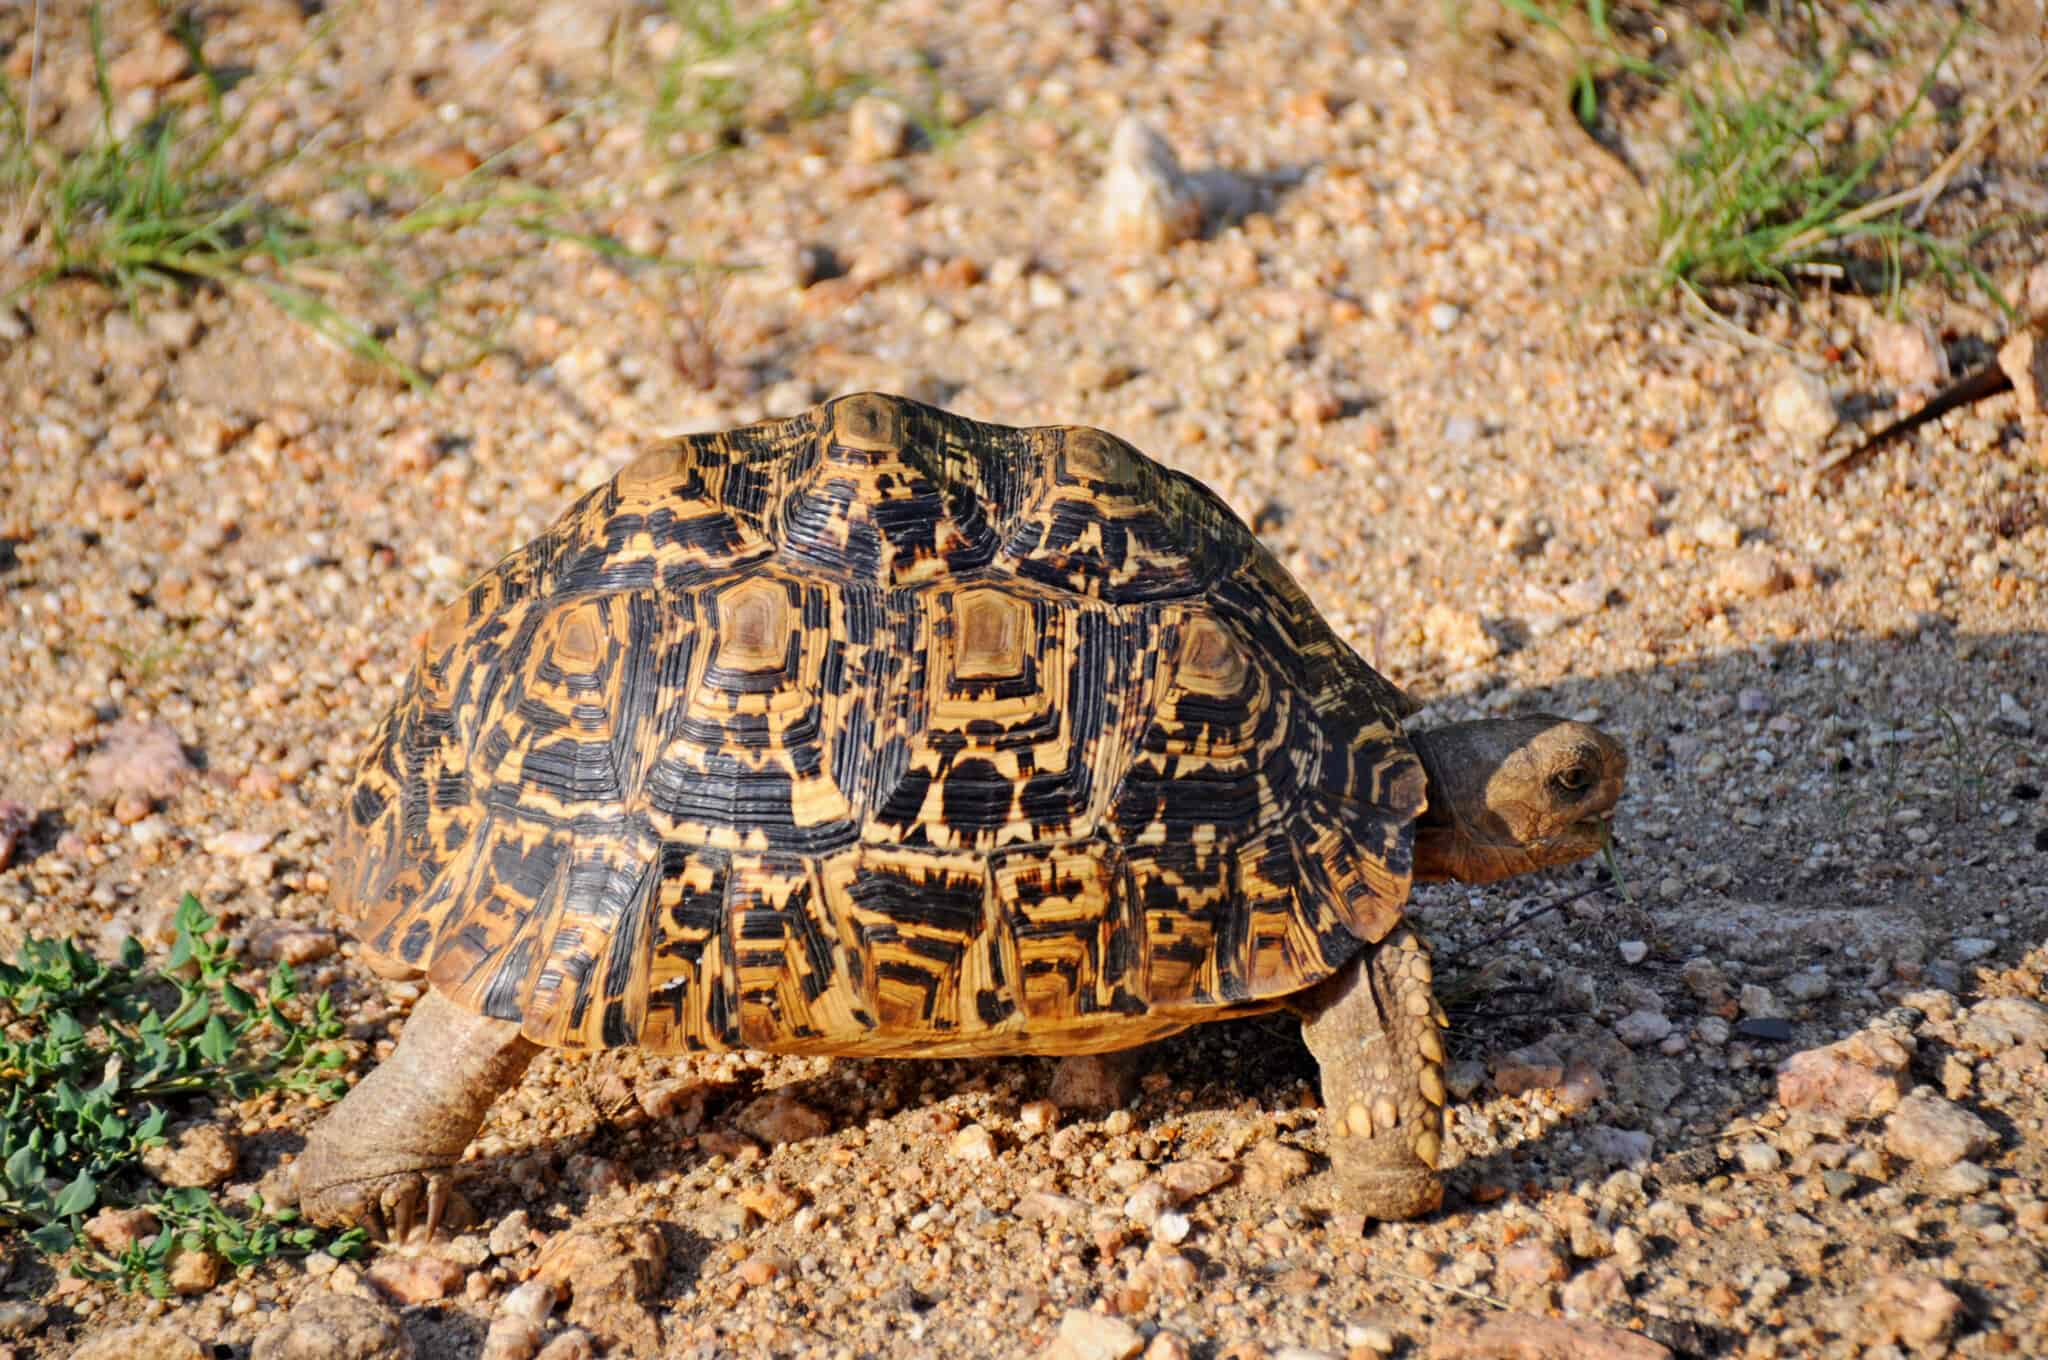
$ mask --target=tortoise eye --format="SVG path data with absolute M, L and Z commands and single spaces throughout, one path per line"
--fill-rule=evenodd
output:
M 1592 783 L 1592 775 L 1584 765 L 1573 765 L 1555 774 L 1552 780 L 1555 787 L 1564 793 L 1575 794 L 1585 791 Z

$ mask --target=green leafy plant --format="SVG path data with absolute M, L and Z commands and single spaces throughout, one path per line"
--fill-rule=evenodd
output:
M 164 1131 L 180 1098 L 204 1092 L 242 1098 L 265 1090 L 288 1090 L 332 1100 L 343 1094 L 341 1027 L 325 994 L 309 1005 L 300 1000 L 290 965 L 277 964 L 258 993 L 236 985 L 236 962 L 215 921 L 189 893 L 178 908 L 174 946 L 159 968 L 149 968 L 139 943 L 128 940 L 114 963 L 102 962 L 67 939 L 28 938 L 12 964 L 0 964 L 0 1072 L 8 1093 L 0 1112 L 0 1228 L 19 1230 L 46 1256 L 77 1248 L 86 1219 L 103 1207 L 134 1205 L 148 1209 L 162 1228 L 155 1238 L 114 1259 L 94 1251 L 78 1271 L 160 1293 L 168 1288 L 162 1268 L 174 1246 L 209 1247 L 237 1267 L 276 1255 L 322 1248 L 345 1256 L 363 1239 L 355 1232 L 329 1238 L 253 1198 L 244 1216 L 219 1205 L 207 1191 L 157 1187 L 141 1169 L 142 1154 L 165 1141 Z

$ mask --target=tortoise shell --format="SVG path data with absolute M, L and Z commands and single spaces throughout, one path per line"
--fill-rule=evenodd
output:
M 441 993 L 551 1046 L 885 1054 L 1072 1053 L 1116 1049 L 1295 992 L 1329 975 L 1401 919 L 1425 775 L 1398 725 L 1412 705 L 1336 637 L 1297 585 L 1211 491 L 1095 428 L 991 426 L 894 397 L 861 393 L 792 418 L 657 444 L 474 584 L 435 621 L 402 694 L 363 756 L 347 806 L 335 898 L 377 967 L 424 974 Z

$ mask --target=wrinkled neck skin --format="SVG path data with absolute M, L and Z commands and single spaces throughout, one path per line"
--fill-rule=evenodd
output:
M 1484 883 L 1526 872 L 1571 863 L 1597 851 L 1606 842 L 1607 820 L 1620 794 L 1627 763 L 1619 744 L 1588 725 L 1548 716 L 1470 722 L 1408 734 L 1427 774 L 1427 807 L 1416 826 L 1414 878 Z

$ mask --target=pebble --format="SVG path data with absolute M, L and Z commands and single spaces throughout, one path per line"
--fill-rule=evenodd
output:
M 540 1279 L 531 1279 L 510 1290 L 501 1301 L 499 1307 L 501 1315 L 518 1317 L 537 1325 L 544 1324 L 559 1302 L 560 1292 L 555 1283 Z
M 1152 1226 L 1153 1237 L 1170 1245 L 1178 1245 L 1187 1239 L 1192 1229 L 1191 1221 L 1188 1216 L 1177 1211 L 1169 1210 L 1159 1214 Z
M 125 1208 L 107 1207 L 84 1224 L 85 1235 L 108 1254 L 117 1256 L 158 1231 L 159 1225 L 156 1216 L 147 1208 Z
M 1075 1110 L 1085 1112 L 1114 1111 L 1132 1095 L 1129 1062 L 1118 1055 L 1071 1055 L 1061 1060 L 1055 1069 L 1049 1093 L 1049 1102 L 1059 1111 Z
M 1649 947 L 1646 942 L 1639 940 L 1625 940 L 1619 944 L 1618 951 L 1623 961 L 1632 966 L 1642 963 L 1649 953 Z
M 1777 594 L 1789 588 L 1792 582 L 1791 576 L 1772 553 L 1759 548 L 1751 548 L 1733 554 L 1720 564 L 1716 578 L 1724 593 L 1739 599 L 1757 599 Z
M 1438 302 L 1429 308 L 1428 319 L 1430 327 L 1439 333 L 1448 332 L 1457 325 L 1463 314 L 1462 309 L 1455 304 L 1447 302 Z
M 1910 1092 L 1885 1121 L 1885 1145 L 1888 1151 L 1930 1169 L 1946 1168 L 1997 1145 L 1996 1133 L 1982 1119 L 1924 1087 Z
M 1272 1138 L 1265 1138 L 1254 1145 L 1247 1156 L 1243 1178 L 1247 1187 L 1257 1192 L 1271 1193 L 1294 1183 L 1308 1174 L 1313 1164 L 1306 1151 Z
M 1614 1023 L 1616 1036 L 1632 1047 L 1642 1047 L 1660 1042 L 1672 1033 L 1672 1022 L 1660 1012 L 1645 1009 L 1633 1011 Z
M 170 1142 L 146 1149 L 142 1156 L 143 1167 L 162 1184 L 175 1187 L 212 1187 L 223 1183 L 233 1175 L 239 1162 L 236 1137 L 221 1125 L 207 1123 L 190 1126 L 175 1133 Z
M 1234 1173 L 1229 1165 L 1219 1160 L 1207 1158 L 1197 1158 L 1171 1162 L 1161 1169 L 1160 1180 L 1176 1206 L 1185 1204 L 1213 1190 L 1229 1181 Z
M 1964 1306 L 1960 1298 L 1938 1279 L 1919 1271 L 1893 1270 L 1875 1277 L 1867 1288 L 1861 1314 L 1876 1337 L 1881 1340 L 1897 1339 L 1915 1347 L 1928 1346 L 1946 1337 L 1955 1326 Z
M 1491 1064 L 1493 1085 L 1502 1095 L 1514 1095 L 1531 1090 L 1552 1088 L 1559 1084 L 1563 1076 L 1564 1066 L 1562 1059 L 1546 1046 L 1537 1043 L 1495 1057 Z
M 1836 411 L 1826 383 L 1818 377 L 1801 370 L 1793 370 L 1784 374 L 1766 393 L 1763 404 L 1765 418 L 1772 427 L 1795 441 L 1811 444 L 1824 440 L 1837 424 Z
M 591 1332 L 580 1328 L 570 1328 L 559 1334 L 543 1347 L 536 1360 L 593 1360 L 598 1353 L 597 1344 Z
M 1960 1028 L 1960 1041 L 1964 1045 L 1986 1055 L 1995 1055 L 2017 1046 L 2028 1045 L 2048 1051 L 2048 1006 L 2026 998 L 2004 997 L 1980 1002 L 1970 1008 Z
M 1731 550 L 1739 546 L 1742 540 L 1742 531 L 1735 523 L 1722 515 L 1712 514 L 1699 519 L 1692 527 L 1693 537 L 1699 542 L 1710 547 Z
M 1041 1354 L 1041 1360 L 1129 1360 L 1144 1348 L 1143 1336 L 1127 1322 L 1083 1309 L 1069 1308 L 1063 1313 L 1055 1339 Z
M 259 1335 L 251 1349 L 250 1360 L 414 1360 L 416 1347 L 394 1311 L 365 1297 L 329 1293 L 308 1294 L 291 1308 L 290 1312 Z
M 1392 1355 L 1398 1344 L 1398 1339 L 1391 1327 L 1378 1323 L 1353 1323 L 1346 1326 L 1344 1337 L 1346 1344 L 1355 1351 L 1362 1350 L 1375 1355 Z
M 1057 1126 L 1061 1107 L 1049 1100 L 1038 1100 L 1025 1103 L 1019 1110 L 1018 1121 L 1021 1128 L 1028 1134 L 1043 1134 Z
M 849 112 L 849 150 L 853 161 L 865 164 L 879 163 L 900 156 L 908 147 L 912 125 L 905 110 L 894 101 L 878 95 L 866 95 L 855 101 Z
M 2012 382 L 2019 409 L 2028 418 L 2038 418 L 2048 406 L 2048 342 L 2027 328 L 2020 328 L 2007 338 L 1998 352 L 1998 363 Z
M 87 789 L 97 798 L 112 799 L 124 795 L 151 801 L 171 797 L 197 773 L 174 729 L 160 720 L 122 722 L 109 729 L 87 766 Z
M 1534 1238 L 1516 1242 L 1501 1253 L 1496 1264 L 1496 1278 L 1501 1288 L 1509 1292 L 1538 1285 L 1563 1281 L 1570 1273 L 1566 1260 L 1550 1243 Z
M 1961 1161 L 1945 1169 L 1936 1182 L 1945 1193 L 1960 1197 L 1966 1197 L 1979 1194 L 1991 1187 L 1995 1179 L 1991 1172 L 1975 1162 Z
M 511 1211 L 493 1225 L 487 1239 L 487 1247 L 491 1254 L 501 1257 L 513 1256 L 531 1244 L 532 1232 L 529 1212 L 523 1208 Z
M 1871 324 L 1869 354 L 1872 364 L 1880 374 L 1909 392 L 1931 392 L 1948 382 L 1950 372 L 1945 351 L 1935 339 L 1932 329 L 1923 321 L 1878 319 Z
M 952 1138 L 949 1149 L 951 1156 L 957 1160 L 973 1162 L 992 1160 L 997 1154 L 993 1137 L 988 1129 L 977 1123 L 963 1126 Z
M 1853 1119 L 1874 1118 L 1894 1110 L 1911 1085 L 1907 1070 L 1913 1054 L 1896 1034 L 1878 1030 L 1865 1030 L 1830 1045 L 1793 1054 L 1778 1066 L 1776 1083 L 1778 1102 L 1787 1109 L 1815 1111 Z
M 1583 1139 L 1588 1152 L 1606 1166 L 1632 1166 L 1647 1163 L 1654 1153 L 1654 1138 L 1643 1131 L 1627 1130 L 1605 1125 L 1596 1125 L 1586 1130 Z
M 180 1245 L 173 1247 L 166 1263 L 166 1276 L 173 1292 L 188 1296 L 208 1293 L 219 1280 L 222 1263 L 219 1257 L 204 1248 L 190 1248 Z
M 1200 234 L 1204 226 L 1201 193 L 1183 170 L 1169 143 L 1156 131 L 1133 115 L 1124 117 L 1113 132 L 1105 174 L 1097 190 L 1102 230 L 1112 244 L 1121 250 L 1156 252 Z
M 740 1130 L 771 1145 L 801 1141 L 822 1136 L 831 1130 L 831 1121 L 826 1115 L 783 1092 L 771 1092 L 751 1102 L 739 1111 L 732 1121 Z
M 479 1360 L 534 1360 L 544 1340 L 543 1328 L 523 1318 L 506 1315 L 502 1315 L 493 1320 L 486 1334 Z
M 461 1266 L 453 1261 L 434 1256 L 405 1256 L 385 1255 L 371 1264 L 366 1273 L 367 1281 L 393 1302 L 403 1305 L 417 1305 L 451 1297 L 463 1288 L 465 1272 Z
M 1782 1161 L 1780 1152 L 1769 1143 L 1758 1141 L 1746 1141 L 1735 1147 L 1735 1159 L 1744 1171 L 1753 1174 L 1765 1174 L 1775 1172 L 1780 1168 Z

